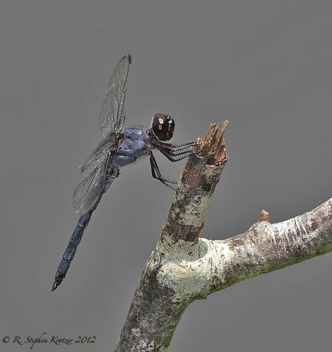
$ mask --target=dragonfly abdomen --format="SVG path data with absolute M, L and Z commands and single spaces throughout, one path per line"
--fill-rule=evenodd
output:
M 92 209 L 85 214 L 80 217 L 77 224 L 75 229 L 71 237 L 55 275 L 55 279 L 52 288 L 53 292 L 61 283 L 66 276 L 71 263 L 75 255 L 78 245 L 81 241 L 84 232 L 89 223 L 91 216 L 93 212 L 96 208 L 102 196 L 102 193 L 98 200 Z

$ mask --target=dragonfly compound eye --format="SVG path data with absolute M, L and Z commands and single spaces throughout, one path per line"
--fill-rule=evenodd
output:
M 152 119 L 152 130 L 159 140 L 164 141 L 170 140 L 173 136 L 174 131 L 175 127 L 175 123 L 171 116 L 162 114 L 158 113 L 160 114 L 155 114 Z

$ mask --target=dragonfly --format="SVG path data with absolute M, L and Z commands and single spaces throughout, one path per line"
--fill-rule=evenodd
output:
M 152 177 L 177 192 L 182 192 L 175 186 L 176 182 L 168 180 L 162 176 L 153 153 L 155 149 L 159 151 L 173 163 L 184 159 L 193 153 L 191 148 L 195 142 L 176 145 L 168 142 L 173 136 L 175 125 L 174 119 L 169 115 L 158 113 L 153 116 L 150 128 L 144 128 L 142 124 L 136 127 L 123 127 L 125 118 L 124 109 L 128 80 L 132 62 L 130 55 L 126 55 L 117 64 L 111 76 L 99 117 L 99 125 L 103 138 L 84 163 L 79 167 L 84 180 L 75 188 L 72 200 L 72 205 L 80 217 L 57 269 L 52 287 L 52 292 L 61 284 L 68 271 L 84 232 L 103 195 L 114 181 L 120 174 L 120 168 L 148 156 L 150 161 Z

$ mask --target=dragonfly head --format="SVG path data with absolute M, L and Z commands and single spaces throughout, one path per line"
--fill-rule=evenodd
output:
M 175 127 L 175 121 L 172 119 L 170 115 L 166 115 L 158 113 L 153 116 L 152 121 L 152 130 L 155 135 L 158 139 L 162 141 L 166 141 L 170 140 L 173 136 L 174 131 Z

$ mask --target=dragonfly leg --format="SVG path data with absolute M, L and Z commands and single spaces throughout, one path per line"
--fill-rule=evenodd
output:
M 170 149 L 160 149 L 160 152 L 170 160 L 170 161 L 175 162 L 182 160 L 193 154 L 192 150 L 184 150 L 177 152 L 179 151 L 174 151 Z
M 179 145 L 158 141 L 154 141 L 153 146 L 156 148 L 165 156 L 171 161 L 174 162 L 182 160 L 186 158 L 194 153 L 191 147 L 194 145 L 194 142 L 187 143 Z
M 176 187 L 174 187 L 170 184 L 177 184 L 177 182 L 168 180 L 162 176 L 156 161 L 152 152 L 153 151 L 149 151 L 150 159 L 151 171 L 153 178 L 157 179 L 158 180 L 165 185 L 175 191 L 185 195 L 185 194 Z
M 182 144 L 176 145 L 178 144 L 168 143 L 159 141 L 155 143 L 159 144 L 157 145 L 162 145 L 162 146 L 170 148 L 170 149 L 179 150 L 185 149 L 190 147 L 194 145 L 196 143 L 194 142 L 190 142 Z

